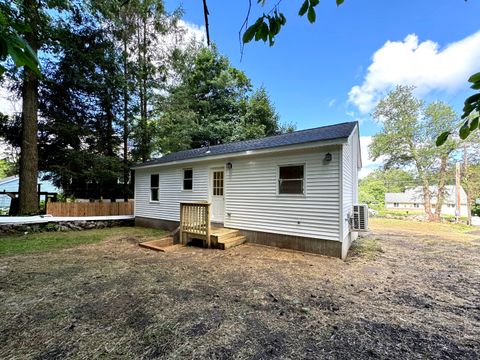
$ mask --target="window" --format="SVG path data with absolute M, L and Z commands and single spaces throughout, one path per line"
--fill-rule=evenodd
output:
M 393 203 L 394 207 L 399 207 L 399 203 L 395 202 Z
M 222 171 L 214 171 L 213 174 L 213 195 L 216 196 L 223 196 L 224 188 L 224 172 Z
M 414 207 L 417 208 L 421 207 L 420 206 L 420 204 L 418 203 L 414 203 Z
M 304 165 L 297 165 L 293 166 L 279 166 L 278 193 L 281 194 L 304 194 Z
M 153 201 L 159 201 L 159 174 L 151 174 L 150 179 L 150 186 L 151 196 L 150 200 Z
M 192 190 L 193 186 L 193 170 L 191 169 L 184 169 L 183 172 L 183 190 Z

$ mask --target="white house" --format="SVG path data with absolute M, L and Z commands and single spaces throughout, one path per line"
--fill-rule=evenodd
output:
M 351 231 L 350 221 L 352 213 L 352 207 L 357 201 L 358 172 L 361 167 L 361 161 L 358 122 L 348 122 L 258 139 L 206 147 L 178 152 L 135 166 L 135 217 L 137 225 L 161 227 L 172 230 L 178 226 L 180 202 L 211 201 L 212 222 L 220 224 L 226 228 L 239 230 L 250 242 L 324 254 L 341 258 L 345 258 L 351 242 L 357 237 L 357 233 Z
M 409 189 L 402 193 L 385 193 L 385 208 L 390 210 L 415 211 L 415 210 L 424 212 L 424 199 L 422 187 L 417 187 Z M 455 185 L 447 185 L 445 188 L 445 193 L 444 202 L 442 206 L 441 213 L 447 215 L 456 215 L 456 210 L 457 198 L 459 198 L 460 210 L 460 217 L 468 217 L 467 196 L 463 188 L 460 186 L 457 193 Z M 431 197 L 432 211 L 434 212 L 437 201 L 436 195 Z M 430 191 L 433 195 L 438 193 L 438 187 L 434 186 L 430 186 Z

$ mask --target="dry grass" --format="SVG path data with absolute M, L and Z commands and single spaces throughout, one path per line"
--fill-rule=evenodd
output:
M 479 357 L 480 285 L 479 261 L 480 235 L 472 235 L 454 227 L 441 230 L 419 226 L 415 223 L 375 220 L 372 224 L 372 232 L 355 247 L 348 261 L 246 244 L 227 251 L 185 248 L 173 253 L 158 253 L 137 247 L 139 235 L 116 233 L 103 242 L 47 253 L 0 257 L 0 359 L 57 359 L 206 358 L 327 358 L 331 359 L 354 358 L 436 358 L 471 359 Z

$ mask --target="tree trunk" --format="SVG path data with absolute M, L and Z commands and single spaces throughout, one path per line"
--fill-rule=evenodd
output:
M 432 214 L 431 203 L 431 194 L 430 192 L 428 180 L 424 179 L 423 180 L 423 186 L 422 186 L 424 198 L 424 210 L 427 217 L 429 221 L 434 221 L 434 214 Z
M 38 134 L 38 121 L 37 117 L 38 105 L 38 82 L 37 75 L 25 66 L 22 90 L 22 135 L 20 159 L 19 180 L 19 214 L 23 215 L 36 214 L 39 210 L 39 205 L 37 191 L 38 169 L 38 144 L 37 140 Z M 24 4 L 26 18 L 31 27 L 31 31 L 26 34 L 25 38 L 36 54 L 38 48 L 37 37 L 38 3 L 32 0 L 26 0 Z
M 441 217 L 441 211 L 444 201 L 445 191 L 446 179 L 446 175 L 448 155 L 441 157 L 441 162 L 439 172 L 439 177 L 437 195 L 437 200 L 435 208 L 435 212 L 433 215 L 433 221 L 440 221 Z
M 129 197 L 129 189 L 128 182 L 129 178 L 128 155 L 128 141 L 129 129 L 128 122 L 129 118 L 128 109 L 129 98 L 128 89 L 128 83 L 129 79 L 128 68 L 127 44 L 126 31 L 128 30 L 124 30 L 123 43 L 123 57 L 124 77 L 123 98 L 124 102 L 123 117 L 123 163 L 124 167 L 123 172 L 123 191 L 124 201 L 127 202 Z

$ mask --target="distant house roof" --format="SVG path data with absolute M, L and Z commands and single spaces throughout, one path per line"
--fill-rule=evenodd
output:
M 0 192 L 19 192 L 19 179 L 18 175 L 15 175 L 1 179 L 0 180 Z M 41 192 L 59 192 L 59 189 L 49 180 L 43 180 L 44 173 L 39 173 L 38 180 L 38 184 L 41 185 Z
M 301 144 L 339 139 L 348 138 L 355 129 L 357 122 L 348 122 L 338 124 L 297 131 L 289 133 L 257 139 L 243 141 L 211 146 L 171 153 L 162 157 L 145 162 L 133 167 L 136 168 L 153 165 L 200 158 L 205 158 L 217 155 L 223 155 L 237 153 L 252 150 L 266 149 Z
M 409 189 L 402 193 L 385 193 L 385 203 L 423 203 L 424 200 L 422 187 L 421 186 Z M 445 187 L 445 191 L 444 204 L 455 204 L 455 185 L 446 185 Z M 460 186 L 460 200 L 461 204 L 467 204 L 467 197 L 464 189 Z M 439 191 L 437 186 L 430 186 L 430 190 L 432 194 L 432 203 L 436 203 L 436 198 L 435 194 Z
M 14 181 L 18 179 L 18 177 L 19 176 L 15 175 L 13 176 L 12 176 L 0 179 L 0 186 L 1 186 L 8 183 L 12 181 Z

